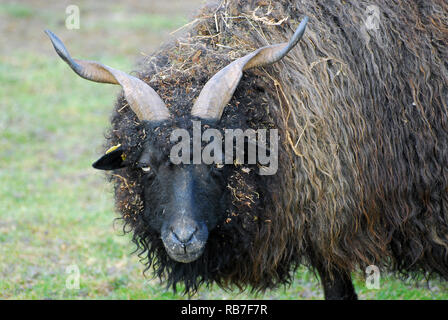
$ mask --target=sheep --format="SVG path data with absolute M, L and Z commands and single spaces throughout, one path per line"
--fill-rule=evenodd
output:
M 434 275 L 448 279 L 448 49 L 448 4 L 442 0 L 404 2 L 379 0 L 349 2 L 295 0 L 263 1 L 226 0 L 206 5 L 176 39 L 167 43 L 140 64 L 135 77 L 98 63 L 72 59 L 62 43 L 53 33 L 47 32 L 57 52 L 79 76 L 93 81 L 120 84 L 123 90 L 116 103 L 106 144 L 108 151 L 93 166 L 106 171 L 115 188 L 116 206 L 148 269 L 174 289 L 178 283 L 184 283 L 185 293 L 194 293 L 203 285 L 215 283 L 222 287 L 262 291 L 290 283 L 297 268 L 304 265 L 319 273 L 326 299 L 357 299 L 350 274 L 373 264 L 386 271 L 404 275 Z M 197 124 L 202 132 L 212 129 L 223 134 L 229 129 L 278 130 L 278 168 L 276 174 L 262 175 L 259 163 L 175 164 L 169 159 L 176 142 L 172 133 L 181 128 L 191 134 Z

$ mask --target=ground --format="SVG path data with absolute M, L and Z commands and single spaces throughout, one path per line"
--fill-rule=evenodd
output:
M 118 4 L 107 1 L 36 1 L 0 2 L 0 252 L 0 299 L 186 299 L 187 297 L 167 291 L 159 281 L 143 275 L 143 266 L 136 255 L 128 234 L 124 236 L 113 209 L 112 186 L 106 182 L 103 174 L 90 166 L 102 153 L 103 138 L 115 98 L 120 89 L 116 86 L 93 83 L 79 78 L 58 58 L 43 31 L 48 28 L 64 40 L 73 56 L 100 61 L 117 69 L 130 72 L 138 59 L 154 50 L 169 37 L 175 37 L 175 30 L 186 24 L 201 0 L 178 0 L 124 1 Z M 355 286 L 361 299 L 448 299 L 448 285 L 434 281 L 409 282 L 383 275 L 379 290 L 368 289 L 360 277 L 356 276 Z M 227 292 L 215 287 L 202 289 L 193 299 L 239 299 L 254 298 L 277 299 L 322 299 L 323 295 L 318 281 L 310 271 L 300 269 L 291 286 L 257 295 L 247 293 Z M 69 30 L 65 27 L 66 7 L 73 4 L 80 8 L 80 30 Z M 74 265 L 80 272 L 80 289 L 70 289 L 71 269 Z

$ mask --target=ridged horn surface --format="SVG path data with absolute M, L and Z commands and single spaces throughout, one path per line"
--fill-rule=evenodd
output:
M 263 66 L 277 62 L 281 59 L 299 42 L 305 31 L 308 20 L 308 17 L 305 17 L 300 24 L 289 42 L 285 43 L 277 44 L 260 48 L 253 52 L 236 60 L 225 67 L 215 74 L 205 85 L 195 103 L 191 112 L 192 115 L 203 119 L 214 120 L 219 120 L 223 112 L 224 108 L 228 103 L 232 97 L 241 79 L 244 70 L 256 67 Z
M 170 115 L 169 111 L 163 101 L 155 91 L 147 84 L 143 81 L 122 71 L 114 69 L 110 67 L 94 61 L 81 60 L 72 58 L 61 40 L 49 30 L 44 31 L 49 37 L 58 55 L 70 66 L 73 71 L 81 77 L 91 81 L 121 85 L 123 89 L 125 97 L 130 107 L 137 116 L 139 120 L 160 121 L 168 119 Z

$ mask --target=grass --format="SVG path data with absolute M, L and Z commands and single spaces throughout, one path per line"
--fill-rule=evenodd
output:
M 108 125 L 109 114 L 119 88 L 85 81 L 74 75 L 52 50 L 49 41 L 44 38 L 39 25 L 35 47 L 47 46 L 49 50 L 36 52 L 18 48 L 11 54 L 0 54 L 0 168 L 0 299 L 186 299 L 187 297 L 167 291 L 158 281 L 142 275 L 143 267 L 136 255 L 131 253 L 134 248 L 128 236 L 122 236 L 120 223 L 114 223 L 112 187 L 107 184 L 102 174 L 92 169 L 91 164 L 102 152 L 103 135 Z M 355 286 L 361 299 L 448 299 L 447 284 L 431 281 L 429 289 L 424 281 L 411 283 L 384 276 L 379 290 L 368 290 L 361 278 L 355 276 Z M 300 269 L 292 286 L 260 295 L 224 291 L 216 287 L 204 288 L 193 298 L 222 299 L 264 298 L 269 299 L 322 299 L 322 293 L 318 280 L 307 269 Z M 114 9 L 115 28 L 144 39 L 148 28 L 162 37 L 187 21 L 180 11 L 169 16 L 154 13 L 149 23 L 142 14 L 132 13 L 136 20 L 126 22 L 126 16 L 116 15 L 118 9 Z M 68 46 L 88 57 L 123 70 L 132 70 L 133 62 L 140 48 L 135 48 L 111 34 L 109 40 L 117 50 L 101 52 L 101 45 L 82 47 L 81 42 Z M 10 21 L 29 18 L 29 11 L 43 12 L 43 8 L 35 8 L 2 4 L 0 8 Z M 80 273 L 80 289 L 67 289 L 66 284 L 71 275 L 67 268 L 76 265 Z M 103 25 L 108 18 L 104 17 L 84 27 L 83 38 L 109 27 Z M 46 17 L 57 14 L 50 10 Z M 133 51 L 135 56 L 122 54 Z M 56 21 L 47 21 L 51 25 L 57 25 Z
M 25 18 L 29 17 L 33 14 L 33 10 L 29 7 L 22 4 L 12 3 L 8 3 L 10 4 L 0 4 L 0 14 L 5 14 L 10 16 L 14 18 Z
M 116 28 L 122 30 L 150 30 L 158 32 L 164 30 L 171 29 L 175 26 L 181 26 L 189 22 L 184 16 L 180 15 L 168 16 L 156 14 L 152 14 L 149 19 L 147 14 L 134 14 L 131 19 L 125 14 L 117 14 L 110 18 L 101 18 L 90 21 L 91 22 L 84 26 L 90 31 L 103 29 L 105 24 L 111 24 Z

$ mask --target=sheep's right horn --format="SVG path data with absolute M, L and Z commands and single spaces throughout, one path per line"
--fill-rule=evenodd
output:
M 125 97 L 131 108 L 140 120 L 162 121 L 170 118 L 170 114 L 165 104 L 155 91 L 151 87 L 141 80 L 124 72 L 112 68 L 94 61 L 89 61 L 74 59 L 72 58 L 61 40 L 49 30 L 44 31 L 49 37 L 58 55 L 80 76 L 91 81 L 121 85 L 123 89 Z

